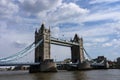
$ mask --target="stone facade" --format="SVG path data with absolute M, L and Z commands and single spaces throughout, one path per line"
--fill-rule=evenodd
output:
M 29 72 L 31 73 L 38 72 L 56 72 L 57 71 L 56 64 L 57 63 L 54 63 L 53 59 L 50 59 L 50 29 L 46 29 L 44 25 L 45 24 L 42 24 L 40 29 L 37 31 L 36 29 L 35 34 L 35 43 L 36 45 L 39 41 L 43 40 L 41 44 L 36 48 L 35 49 L 35 63 L 39 62 L 41 64 L 37 65 L 31 65 L 30 68 Z
M 118 57 L 117 60 L 116 66 L 119 70 L 120 68 L 120 57 Z
M 30 66 L 30 70 L 31 74 L 33 72 L 38 72 L 45 71 L 43 72 L 47 71 L 50 72 L 57 71 L 56 64 L 57 63 L 54 63 L 53 59 L 50 58 L 50 42 L 51 44 L 50 35 L 50 29 L 46 29 L 43 23 L 40 28 L 40 29 L 35 31 L 35 43 L 36 45 L 39 41 L 43 40 L 41 44 L 36 48 L 35 49 L 35 63 L 40 62 L 40 65 L 32 65 Z M 78 37 L 77 33 L 72 41 L 73 42 L 77 43 L 78 44 L 80 45 L 72 45 L 71 50 L 71 55 L 72 61 L 73 63 L 77 63 L 80 64 L 84 62 L 85 60 L 83 49 L 83 39 Z
M 83 39 L 78 37 L 78 35 L 76 33 L 75 36 L 73 40 L 71 41 L 79 44 L 77 47 L 77 45 L 73 45 L 71 48 L 71 54 L 72 62 L 75 63 L 83 63 L 81 62 L 85 61 L 84 53 L 83 48 Z
M 42 24 L 40 29 L 37 31 L 36 29 L 35 34 L 35 43 L 37 43 L 39 41 L 43 39 L 43 40 L 42 44 L 38 46 L 35 50 L 35 62 L 42 62 L 47 59 L 50 59 L 50 29 L 46 29 L 44 25 L 45 24 Z

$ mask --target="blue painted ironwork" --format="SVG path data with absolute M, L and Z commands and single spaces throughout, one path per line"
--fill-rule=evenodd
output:
M 42 42 L 44 40 L 40 40 L 36 45 L 35 42 L 34 42 L 24 49 L 17 53 L 11 56 L 3 58 L 0 58 L 0 63 L 3 63 L 15 60 L 17 60 L 25 56 L 29 53 L 34 49 L 39 46 Z

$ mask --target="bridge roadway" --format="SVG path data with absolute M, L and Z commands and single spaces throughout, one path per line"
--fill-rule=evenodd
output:
M 79 46 L 79 44 L 74 42 L 69 41 L 56 38 L 52 37 L 51 38 L 51 44 L 59 45 L 64 46 L 68 46 L 69 47 L 75 45 Z
M 39 65 L 41 63 L 0 63 L 0 66 L 24 66 L 35 65 Z
M 39 65 L 41 63 L 0 63 L 0 66 L 24 66 L 35 65 Z M 56 65 L 77 65 L 77 63 L 71 63 L 73 64 L 67 63 L 56 63 Z

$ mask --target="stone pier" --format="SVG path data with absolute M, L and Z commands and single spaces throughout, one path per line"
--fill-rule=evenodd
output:
M 50 29 L 46 29 L 43 23 L 38 31 L 36 28 L 35 35 L 35 44 L 37 44 L 40 40 L 44 40 L 43 41 L 35 50 L 35 63 L 40 63 L 40 65 L 35 66 L 37 65 L 31 65 L 30 68 L 30 72 L 47 72 L 45 71 L 50 72 L 51 72 L 55 71 L 53 72 L 57 71 L 56 65 L 52 59 L 50 57 L 50 47 L 51 49 L 50 44 Z

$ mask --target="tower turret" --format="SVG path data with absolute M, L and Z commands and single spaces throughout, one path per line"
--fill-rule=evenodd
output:
M 44 24 L 42 24 L 39 30 L 39 32 L 34 32 L 38 34 L 34 34 L 36 35 L 35 40 L 36 43 L 43 39 L 42 45 L 41 43 L 35 50 L 35 62 L 39 62 L 43 61 L 47 59 L 50 59 L 50 33 L 49 29 L 46 29 Z
M 37 32 L 38 34 L 37 29 L 36 27 L 35 34 L 36 36 Z
M 72 58 L 72 62 L 75 63 L 79 61 L 79 63 L 81 63 L 85 60 L 83 48 L 83 40 L 84 39 L 80 38 L 79 37 L 76 33 L 73 40 L 73 42 L 80 44 L 79 45 L 75 45 L 71 47 L 71 52 Z
M 76 33 L 73 40 L 75 42 L 79 42 L 80 39 L 78 35 Z

